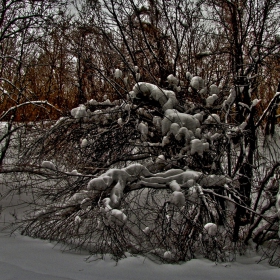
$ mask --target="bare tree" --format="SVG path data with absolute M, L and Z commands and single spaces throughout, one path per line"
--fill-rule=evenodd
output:
M 36 40 L 40 37 L 40 31 L 43 25 L 53 20 L 62 11 L 64 4 L 62 0 L 55 4 L 51 1 L 27 1 L 1 0 L 0 23 L 0 56 L 1 60 L 0 81 L 0 90 L 1 106 L 0 121 L 8 121 L 8 125 L 1 135 L 0 142 L 1 146 L 0 161 L 1 166 L 7 152 L 11 139 L 12 132 L 18 129 L 13 125 L 15 121 L 26 121 L 26 112 L 30 106 L 41 108 L 45 108 L 51 105 L 44 101 L 39 101 L 34 98 L 34 94 L 31 90 L 28 78 L 28 70 L 34 60 L 31 59 L 37 54 Z

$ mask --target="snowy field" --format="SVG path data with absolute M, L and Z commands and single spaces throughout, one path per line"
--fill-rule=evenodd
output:
M 105 260 L 88 260 L 89 255 L 86 252 L 80 253 L 71 252 L 63 250 L 61 246 L 47 241 L 22 236 L 18 233 L 10 235 L 8 230 L 3 230 L 4 225 L 4 221 L 11 220 L 11 214 L 14 208 L 4 210 L 0 216 L 0 280 L 77 280 L 103 280 L 107 279 L 122 280 L 152 280 L 156 279 L 165 280 L 176 280 L 187 279 L 200 280 L 236 279 L 273 280 L 279 279 L 280 273 L 279 268 L 269 266 L 265 261 L 258 263 L 261 257 L 254 254 L 238 257 L 236 262 L 226 263 L 215 263 L 202 258 L 195 259 L 180 265 L 160 264 L 155 263 L 148 259 L 143 257 L 128 256 L 117 264 L 108 256 Z M 5 209 L 12 201 L 1 201 L 0 203 Z M 16 212 L 18 217 L 25 208 L 17 207 Z M 16 202 L 14 198 L 12 203 Z
M 264 263 L 256 264 L 260 257 L 254 256 L 239 257 L 236 262 L 230 263 L 216 264 L 204 259 L 193 260 L 181 265 L 162 265 L 156 264 L 142 257 L 129 257 L 121 261 L 117 264 L 108 258 L 108 259 L 89 262 L 86 261 L 87 255 L 68 252 L 63 252 L 58 248 L 46 241 L 32 239 L 27 237 L 19 236 L 8 237 L 2 233 L 0 235 L 0 279 L 3 280 L 28 280 L 32 279 L 45 280 L 49 279 L 53 280 L 74 279 L 85 280 L 89 279 L 100 280 L 110 279 L 119 280 L 147 279 L 145 280 L 158 279 L 162 280 L 192 279 L 228 279 L 248 279 L 261 280 L 265 279 L 270 280 L 279 279 L 280 273 L 280 268 L 271 267 Z
M 10 235 L 8 230 L 3 230 L 3 221 L 11 218 L 5 210 L 0 217 L 0 280 L 64 280 L 87 280 L 91 279 L 98 280 L 112 279 L 117 280 L 155 280 L 153 279 L 168 280 L 191 279 L 198 280 L 239 279 L 270 280 L 279 279 L 280 273 L 280 269 L 268 265 L 265 261 L 258 263 L 261 257 L 254 254 L 238 257 L 236 262 L 228 263 L 215 263 L 205 259 L 199 258 L 180 265 L 160 264 L 155 263 L 148 259 L 143 257 L 128 256 L 117 264 L 108 256 L 105 260 L 88 260 L 88 256 L 87 252 L 79 253 L 64 251 L 61 246 L 53 244 L 47 241 L 22 236 L 18 233 Z M 16 215 L 20 215 L 19 210 Z

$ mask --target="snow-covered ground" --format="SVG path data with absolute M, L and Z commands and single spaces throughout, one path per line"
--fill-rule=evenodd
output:
M 180 265 L 157 264 L 146 258 L 142 257 L 128 256 L 128 258 L 121 260 L 117 265 L 109 256 L 103 260 L 87 260 L 89 255 L 85 252 L 79 253 L 63 251 L 60 245 L 55 245 L 47 241 L 26 237 L 19 234 L 10 236 L 7 231 L 0 232 L 0 280 L 28 280 L 32 279 L 37 280 L 64 280 L 69 279 L 85 280 L 89 279 L 100 280 L 110 279 L 119 280 L 149 280 L 160 279 L 162 280 L 192 279 L 196 280 L 201 279 L 215 280 L 222 279 L 248 279 L 261 280 L 266 279 L 273 280 L 279 279 L 280 273 L 280 269 L 270 266 L 265 262 L 257 263 L 261 257 L 254 254 L 246 256 L 238 257 L 236 262 L 228 263 L 215 263 L 201 258 L 190 261 Z
M 260 258 L 255 256 L 240 257 L 235 263 L 217 264 L 204 259 L 198 259 L 190 261 L 181 265 L 160 265 L 142 257 L 129 257 L 121 261 L 117 264 L 108 258 L 108 259 L 89 262 L 86 261 L 87 255 L 68 252 L 63 252 L 58 248 L 46 241 L 32 239 L 27 237 L 19 236 L 8 237 L 2 233 L 0 235 L 0 279 L 3 280 L 13 279 L 24 280 L 36 279 L 43 280 L 77 279 L 81 280 L 85 279 L 103 280 L 107 279 L 122 280 L 144 279 L 148 280 L 153 279 L 171 279 L 175 280 L 180 279 L 217 279 L 252 279 L 257 280 L 266 279 L 273 280 L 279 279 L 280 273 L 280 268 L 271 267 L 264 263 L 258 264 L 255 262 Z
M 280 273 L 280 269 L 270 266 L 265 262 L 258 263 L 261 257 L 254 254 L 238 257 L 236 262 L 228 263 L 215 263 L 205 259 L 201 258 L 190 261 L 180 265 L 157 264 L 146 258 L 142 257 L 129 256 L 121 261 L 117 264 L 108 256 L 105 260 L 87 260 L 89 256 L 87 252 L 78 253 L 62 250 L 61 246 L 44 240 L 34 239 L 16 233 L 11 236 L 9 230 L 4 229 L 4 221 L 11 220 L 11 213 L 14 213 L 14 208 L 7 208 L 0 216 L 0 280 L 9 280 L 13 279 L 18 280 L 75 280 L 85 280 L 89 279 L 100 280 L 110 279 L 119 280 L 150 280 L 154 279 L 167 280 L 191 279 L 195 280 L 202 279 L 214 280 L 223 279 L 248 279 L 261 280 L 266 279 L 273 280 L 279 279 Z M 5 208 L 11 203 L 15 203 L 16 199 L 14 196 L 13 201 L 0 201 L 0 204 Z M 16 209 L 16 214 L 19 218 L 24 209 L 20 205 Z

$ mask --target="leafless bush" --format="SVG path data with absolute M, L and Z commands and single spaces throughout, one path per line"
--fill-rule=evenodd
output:
M 179 262 L 188 260 L 200 254 L 214 261 L 228 261 L 245 252 L 248 244 L 255 244 L 256 249 L 267 244 L 275 244 L 265 252 L 273 264 L 277 263 L 277 243 L 270 240 L 278 240 L 279 219 L 277 215 L 279 166 L 277 137 L 269 136 L 261 137 L 260 122 L 269 114 L 272 102 L 258 121 L 250 122 L 255 104 L 243 124 L 230 124 L 223 120 L 225 109 L 211 106 L 205 107 L 192 103 L 179 104 L 174 94 L 153 85 L 142 83 L 146 88 L 138 90 L 141 83 L 135 85 L 133 91 L 135 95 L 132 99 L 105 103 L 92 101 L 73 109 L 70 116 L 62 118 L 56 122 L 44 125 L 20 135 L 21 147 L 17 162 L 10 165 L 6 164 L 1 168 L 2 184 L 8 186 L 8 194 L 26 198 L 21 202 L 28 206 L 24 217 L 16 219 L 13 226 L 24 234 L 34 237 L 57 241 L 77 250 L 84 249 L 97 256 L 110 254 L 117 260 L 126 256 L 127 252 L 144 255 L 163 262 Z M 172 98 L 169 109 L 164 108 Z

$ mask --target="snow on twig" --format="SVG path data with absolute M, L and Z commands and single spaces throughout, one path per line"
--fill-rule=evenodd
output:
M 27 105 L 32 105 L 39 106 L 43 108 L 46 108 L 42 105 L 46 105 L 49 106 L 54 109 L 58 111 L 59 112 L 61 112 L 61 110 L 57 109 L 57 108 L 47 101 L 46 100 L 44 101 L 30 101 L 19 104 L 8 109 L 7 111 L 3 112 L 3 113 L 0 117 L 0 119 L 2 119 L 11 112 L 14 111 L 14 110 Z

